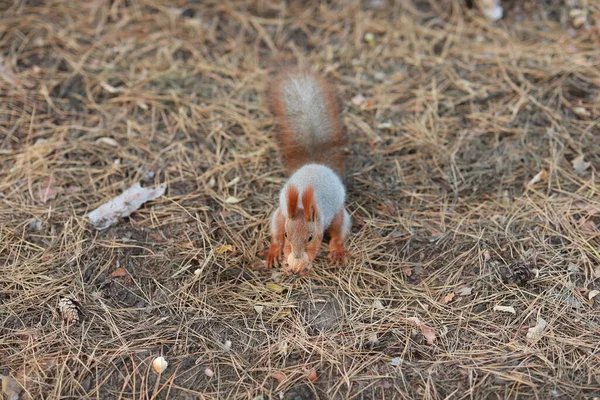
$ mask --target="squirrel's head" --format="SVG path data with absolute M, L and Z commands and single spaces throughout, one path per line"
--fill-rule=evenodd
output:
M 285 224 L 285 238 L 284 256 L 287 263 L 287 268 L 284 267 L 286 274 L 304 275 L 308 273 L 312 267 L 312 263 L 316 257 L 319 248 L 323 239 L 323 228 L 318 208 L 314 196 L 314 187 L 309 187 L 300 195 L 296 187 L 289 185 L 287 192 L 287 211 L 288 217 Z M 298 203 L 301 198 L 301 204 Z

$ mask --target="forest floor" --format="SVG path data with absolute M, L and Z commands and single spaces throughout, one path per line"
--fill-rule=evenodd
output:
M 162 1 L 151 0 L 77 1 L 15 1 L 0 4 L 0 373 L 11 398 L 345 399 L 578 399 L 600 397 L 600 229 L 600 30 L 600 4 L 590 1 L 503 1 L 504 17 L 496 23 L 459 1 L 266 1 Z M 279 269 L 266 269 L 259 254 L 268 246 L 270 217 L 285 177 L 273 137 L 273 118 L 266 112 L 263 93 L 271 72 L 287 64 L 303 64 L 319 70 L 340 87 L 351 155 L 347 201 L 353 222 L 347 265 L 329 266 L 324 247 L 309 277 L 284 277 Z M 165 193 L 106 230 L 96 230 L 84 215 L 139 182 L 145 188 L 166 184 Z M 161 355 L 169 364 L 159 375 L 152 361 Z

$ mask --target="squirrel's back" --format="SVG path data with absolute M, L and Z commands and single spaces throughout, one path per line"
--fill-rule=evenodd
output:
M 295 69 L 284 72 L 275 78 L 268 91 L 268 98 L 269 108 L 276 118 L 278 125 L 278 130 L 276 137 L 281 153 L 281 159 L 289 175 L 304 165 L 312 163 L 322 164 L 328 166 L 342 176 L 346 173 L 346 153 L 345 149 L 346 141 L 345 129 L 341 119 L 342 108 L 333 88 L 323 77 L 316 73 L 308 70 Z

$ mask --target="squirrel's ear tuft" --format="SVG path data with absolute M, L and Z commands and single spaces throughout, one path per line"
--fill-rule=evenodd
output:
M 289 185 L 287 192 L 287 209 L 288 217 L 291 219 L 295 218 L 298 211 L 298 205 L 299 193 L 295 186 Z
M 305 220 L 309 222 L 314 222 L 317 218 L 317 209 L 314 197 L 314 189 L 311 185 L 303 192 L 302 197 L 302 201 Z

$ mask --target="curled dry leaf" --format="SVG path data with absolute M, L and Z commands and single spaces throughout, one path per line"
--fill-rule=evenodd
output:
M 163 195 L 167 185 L 162 185 L 152 189 L 142 188 L 140 184 L 136 183 L 121 194 L 86 215 L 94 225 L 97 230 L 103 230 L 118 222 L 119 219 L 128 216 L 141 207 L 145 202 L 153 200 Z
M 588 299 L 591 300 L 595 298 L 599 293 L 600 295 L 600 291 L 596 290 L 593 290 L 588 293 Z
M 309 370 L 306 375 L 308 380 L 311 382 L 317 382 L 318 380 L 318 376 L 316 370 Z
M 108 92 L 112 94 L 118 93 L 123 91 L 124 89 L 121 87 L 115 87 L 111 85 L 106 82 L 102 82 L 101 81 L 100 86 Z
M 7 400 L 18 400 L 22 388 L 18 381 L 10 376 L 0 374 L 0 378 L 2 381 L 2 391 L 5 396 Z
M 455 294 L 456 293 L 452 292 L 450 293 L 449 293 L 441 299 L 440 303 L 444 305 L 452 301 L 455 296 Z
M 47 178 L 43 183 L 39 189 L 37 195 L 38 200 L 42 202 L 42 203 L 46 203 L 51 200 L 56 198 L 58 194 L 63 192 L 63 188 L 55 184 L 56 182 L 54 178 Z
M 539 339 L 546 328 L 548 324 L 547 323 L 543 318 L 539 317 L 538 316 L 536 325 L 533 327 L 528 329 L 528 332 L 526 336 L 529 339 L 534 340 Z
M 230 187 L 235 185 L 241 181 L 241 178 L 238 176 L 236 177 L 226 184 L 227 187 Z
M 168 366 L 168 363 L 164 357 L 160 356 L 160 357 L 155 358 L 153 362 L 153 368 L 157 374 L 163 374 L 161 373 L 165 371 Z
M 389 365 L 394 366 L 398 366 L 402 365 L 403 361 L 404 360 L 400 357 L 395 357 L 390 360 Z
M 119 146 L 118 142 L 114 139 L 109 137 L 102 137 L 96 140 L 96 144 L 104 144 L 108 145 L 112 147 L 117 147 Z
M 373 344 L 377 344 L 379 342 L 378 335 L 376 332 L 372 332 L 374 333 L 369 334 L 367 339 L 369 340 L 367 341 Z
M 591 113 L 588 111 L 583 107 L 573 107 L 573 112 L 578 116 L 582 118 L 587 118 L 591 116 Z
M 503 9 L 500 4 L 500 0 L 481 0 L 482 11 L 486 17 L 493 21 L 497 21 L 501 19 L 503 15 Z
M 128 273 L 126 269 L 124 268 L 119 268 L 117 269 L 111 273 L 111 277 L 115 278 L 118 277 L 123 277 L 128 275 Z
M 256 305 L 255 304 L 254 309 L 258 315 L 262 315 L 262 314 L 264 307 L 260 305 Z
M 281 286 L 273 282 L 268 282 L 266 285 L 267 288 L 272 291 L 276 293 L 281 293 L 284 291 L 284 287 Z
M 573 167 L 576 172 L 581 174 L 591 166 L 591 163 L 589 162 L 584 161 L 584 155 L 580 155 L 572 161 L 572 163 Z
M 216 251 L 217 254 L 223 254 L 227 252 L 229 252 L 233 250 L 233 246 L 231 245 L 221 245 Z
M 212 378 L 214 376 L 214 372 L 211 368 L 207 367 L 208 368 L 205 368 L 204 372 L 207 377 Z
M 288 309 L 285 309 L 274 314 L 274 319 L 277 320 L 282 319 L 288 317 L 291 313 L 292 312 Z
M 434 329 L 428 326 L 422 321 L 417 317 L 410 317 L 406 320 L 410 322 L 411 322 L 420 328 L 421 332 L 429 345 L 432 345 L 436 337 L 436 334 Z
M 272 373 L 271 372 L 270 376 L 280 382 L 284 381 L 286 379 L 286 375 L 282 372 L 280 371 L 276 371 Z
M 472 294 L 472 287 L 460 286 L 462 287 L 456 288 L 458 289 L 454 292 L 458 295 L 461 296 L 468 296 Z
M 547 174 L 546 170 L 542 170 L 531 179 L 526 185 L 526 187 L 529 187 L 539 182 L 547 179 Z
M 511 313 L 516 315 L 516 311 L 515 311 L 514 307 L 510 306 L 506 306 L 496 305 L 493 309 L 494 311 L 505 312 Z
M 225 201 L 226 203 L 231 204 L 237 204 L 243 201 L 243 199 L 239 199 L 239 198 L 233 196 L 229 196 Z
M 231 340 L 226 340 L 224 344 L 223 345 L 223 349 L 228 352 L 231 350 L 232 344 Z
M 281 342 L 278 349 L 280 353 L 280 354 L 285 355 L 288 353 L 289 346 L 287 342 Z
M 351 99 L 351 102 L 355 105 L 360 105 L 366 101 L 366 99 L 363 95 L 359 94 L 355 96 Z

